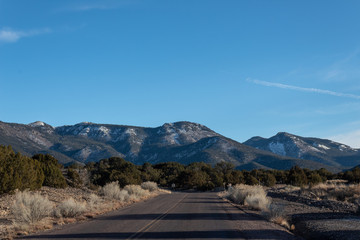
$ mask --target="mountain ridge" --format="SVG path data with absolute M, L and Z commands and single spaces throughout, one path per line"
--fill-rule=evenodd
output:
M 73 125 L 67 125 L 55 127 L 40 121 L 28 124 L 6 123 L 0 121 L 0 145 L 12 145 L 15 150 L 28 155 L 39 153 L 48 153 L 54 155 L 62 163 L 67 164 L 74 161 L 84 163 L 91 161 L 98 161 L 104 158 L 115 156 L 121 157 L 136 164 L 142 164 L 146 162 L 155 163 L 175 161 L 185 164 L 198 161 L 214 164 L 223 161 L 231 162 L 239 169 L 268 168 L 287 169 L 295 165 L 312 169 L 324 167 L 334 172 L 343 169 L 342 165 L 330 165 L 309 159 L 302 159 L 290 156 L 282 156 L 263 149 L 259 149 L 238 142 L 222 135 L 201 124 L 184 121 L 172 123 L 166 123 L 158 127 L 145 127 L 84 122 Z
M 259 137 L 259 136 L 251 138 L 243 143 L 243 144 L 284 156 L 317 161 L 331 166 L 349 168 L 360 163 L 360 153 L 359 149 L 353 148 L 344 144 L 335 142 L 331 140 L 312 137 L 303 137 L 285 132 L 280 132 L 273 136 L 268 138 Z

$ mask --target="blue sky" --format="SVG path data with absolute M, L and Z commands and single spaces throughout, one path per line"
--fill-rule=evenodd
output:
M 237 1 L 187 0 L 179 1 L 159 0 L 79 1 L 53 1 L 0 0 L 0 112 L 0 120 L 7 122 L 28 123 L 40 120 L 54 126 L 69 125 L 84 121 L 154 127 L 170 122 L 186 120 L 203 124 L 226 136 L 242 142 L 253 136 L 270 137 L 281 130 L 302 136 L 329 138 L 356 147 L 360 146 L 360 1 L 271 1 L 265 0 Z

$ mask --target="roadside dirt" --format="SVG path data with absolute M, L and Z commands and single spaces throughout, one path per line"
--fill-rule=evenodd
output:
M 314 199 L 302 193 L 302 190 L 288 191 L 285 186 L 279 186 L 268 189 L 268 196 L 272 198 L 272 202 L 286 219 L 295 226 L 295 233 L 307 239 L 334 239 L 338 240 L 347 239 L 360 239 L 360 218 L 356 213 L 358 208 L 357 204 L 350 203 L 331 200 L 326 200 Z
M 115 200 L 107 199 L 102 197 L 100 202 L 97 207 L 91 208 L 90 207 L 81 215 L 74 218 L 64 218 L 48 217 L 33 225 L 27 226 L 16 224 L 15 219 L 12 213 L 11 208 L 15 199 L 15 194 L 4 194 L 0 196 L 0 239 L 13 239 L 14 236 L 21 235 L 26 235 L 50 229 L 56 226 L 77 222 L 85 221 L 93 218 L 98 215 L 118 209 L 127 206 L 136 202 L 142 201 L 162 193 L 163 192 L 155 192 L 148 195 L 148 196 L 138 200 L 131 200 L 127 202 L 120 202 Z M 78 202 L 88 202 L 92 194 L 96 194 L 98 192 L 85 188 L 82 189 L 78 188 L 73 188 L 69 187 L 64 189 L 59 189 L 47 187 L 43 187 L 39 190 L 33 191 L 47 197 L 55 206 L 67 199 L 72 198 Z

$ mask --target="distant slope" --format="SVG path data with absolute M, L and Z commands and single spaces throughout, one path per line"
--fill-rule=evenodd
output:
M 348 168 L 360 164 L 360 151 L 340 143 L 334 142 L 330 140 L 317 138 L 306 138 L 283 132 L 281 132 L 270 138 L 254 137 L 244 142 L 244 144 L 258 149 L 266 150 L 279 155 L 297 158 L 310 160 L 338 168 Z
M 52 154 L 63 163 L 68 163 L 74 161 L 85 163 L 91 161 L 95 161 L 112 156 L 119 156 L 136 164 L 142 164 L 146 162 L 155 163 L 175 161 L 185 164 L 200 161 L 213 164 L 223 161 L 231 162 L 239 169 L 267 168 L 272 169 L 288 169 L 295 165 L 315 169 L 325 167 L 332 171 L 337 171 L 343 168 L 340 164 L 336 166 L 309 160 L 304 160 L 291 156 L 283 156 L 242 144 L 223 136 L 200 124 L 188 122 L 178 122 L 164 125 L 154 128 L 90 123 L 86 122 L 73 125 L 54 128 L 42 122 L 36 122 L 28 125 L 0 122 L 0 145 L 12 145 L 15 150 L 28 155 L 32 155 L 39 152 Z

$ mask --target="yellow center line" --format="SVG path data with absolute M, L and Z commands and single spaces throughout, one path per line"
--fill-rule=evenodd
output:
M 149 230 L 150 230 L 153 225 L 157 222 L 164 218 L 168 213 L 180 204 L 180 202 L 184 200 L 188 195 L 187 193 L 183 198 L 178 201 L 175 205 L 170 208 L 164 213 L 159 216 L 146 225 L 135 233 L 130 236 L 127 240 L 131 239 L 135 239 L 142 236 L 145 233 Z

